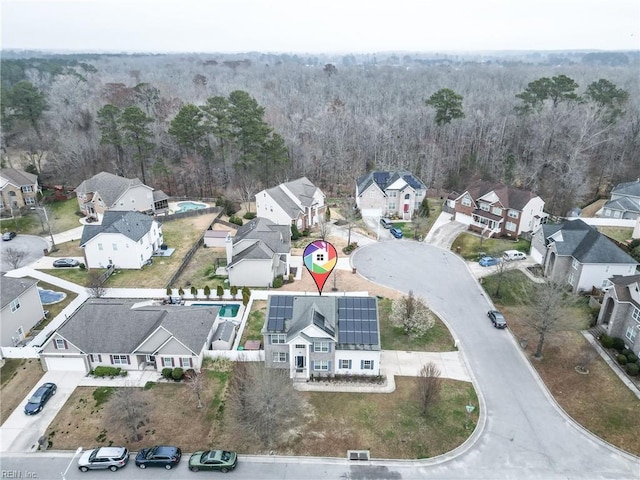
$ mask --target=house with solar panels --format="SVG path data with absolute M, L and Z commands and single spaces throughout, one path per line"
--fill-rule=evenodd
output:
M 380 342 L 377 298 L 371 297 L 319 296 L 271 295 L 268 299 L 267 315 L 262 332 L 264 340 L 265 363 L 268 368 L 288 369 L 290 378 L 298 380 L 307 380 L 313 376 L 356 375 L 378 376 L 380 372 Z
M 419 208 L 426 195 L 427 188 L 424 183 L 409 171 L 373 171 L 356 179 L 356 204 L 364 216 L 398 217 L 404 220 L 411 220 L 415 210 Z

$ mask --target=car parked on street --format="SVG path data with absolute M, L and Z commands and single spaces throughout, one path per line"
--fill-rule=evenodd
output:
M 225 473 L 235 469 L 237 465 L 237 456 L 236 452 L 223 450 L 209 450 L 207 451 L 198 451 L 192 454 L 189 460 L 189 470 L 196 472 L 202 470 L 209 470 L 218 471 Z
M 40 412 L 51 397 L 56 394 L 57 387 L 55 383 L 47 382 L 40 386 L 30 398 L 24 408 L 25 415 L 34 415 Z
M 89 470 L 108 469 L 114 472 L 127 465 L 129 458 L 129 450 L 125 447 L 108 446 L 110 447 L 101 447 L 85 451 L 81 456 L 78 462 L 78 467 L 83 473 Z
M 390 231 L 391 235 L 398 239 L 403 237 L 403 233 L 401 229 L 397 228 L 393 227 L 395 228 L 391 228 Z
M 168 470 L 179 464 L 181 457 L 181 452 L 180 448 L 173 446 L 155 446 L 149 448 L 141 449 L 138 453 L 135 459 L 136 466 L 143 469 L 149 467 L 163 467 Z
M 499 258 L 487 256 L 483 256 L 485 257 L 480 258 L 479 262 L 478 262 L 480 266 L 485 267 L 493 266 L 498 265 L 501 261 Z
M 503 329 L 507 327 L 507 324 L 505 319 L 501 312 L 500 312 L 496 310 L 490 310 L 487 314 L 494 327 L 499 329 Z
M 9 241 L 16 237 L 17 233 L 13 231 L 9 231 L 2 234 L 2 240 L 5 241 Z
M 79 261 L 74 259 L 68 258 L 61 258 L 59 259 L 58 259 L 53 262 L 53 266 L 57 268 L 66 267 L 78 267 L 80 263 Z
M 503 253 L 503 260 L 508 261 L 520 260 L 524 260 L 528 257 L 527 256 L 526 254 L 517 250 L 508 250 Z

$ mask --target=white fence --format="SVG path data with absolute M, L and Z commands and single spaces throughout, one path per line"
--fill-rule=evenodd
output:
M 1 357 L 4 358 L 38 358 L 38 350 L 31 347 L 25 346 L 23 347 L 0 347 Z
M 636 224 L 637 220 L 624 219 L 604 218 L 570 217 L 565 220 L 575 220 L 579 219 L 585 222 L 586 224 L 594 226 L 607 226 L 622 227 L 633 228 Z
M 226 358 L 233 361 L 260 362 L 264 361 L 265 357 L 265 353 L 264 350 L 208 350 L 204 352 L 204 357 L 213 359 L 218 358 Z

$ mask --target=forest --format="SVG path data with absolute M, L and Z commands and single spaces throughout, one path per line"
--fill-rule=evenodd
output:
M 246 200 L 263 188 L 305 175 L 330 196 L 353 196 L 357 177 L 373 169 L 410 169 L 434 192 L 462 191 L 472 179 L 483 178 L 533 190 L 546 201 L 546 209 L 557 216 L 607 193 L 613 185 L 640 177 L 640 59 L 637 52 L 530 52 L 526 54 L 450 55 L 391 54 L 327 56 L 273 55 L 257 53 L 237 54 L 89 54 L 57 55 L 32 52 L 3 52 L 1 65 L 2 165 L 38 173 L 41 184 L 74 186 L 102 170 L 138 179 L 173 196 Z

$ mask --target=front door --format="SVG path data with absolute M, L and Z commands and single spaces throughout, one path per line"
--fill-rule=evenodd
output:
M 301 370 L 305 368 L 305 356 L 300 355 L 295 357 L 295 361 L 296 369 Z

